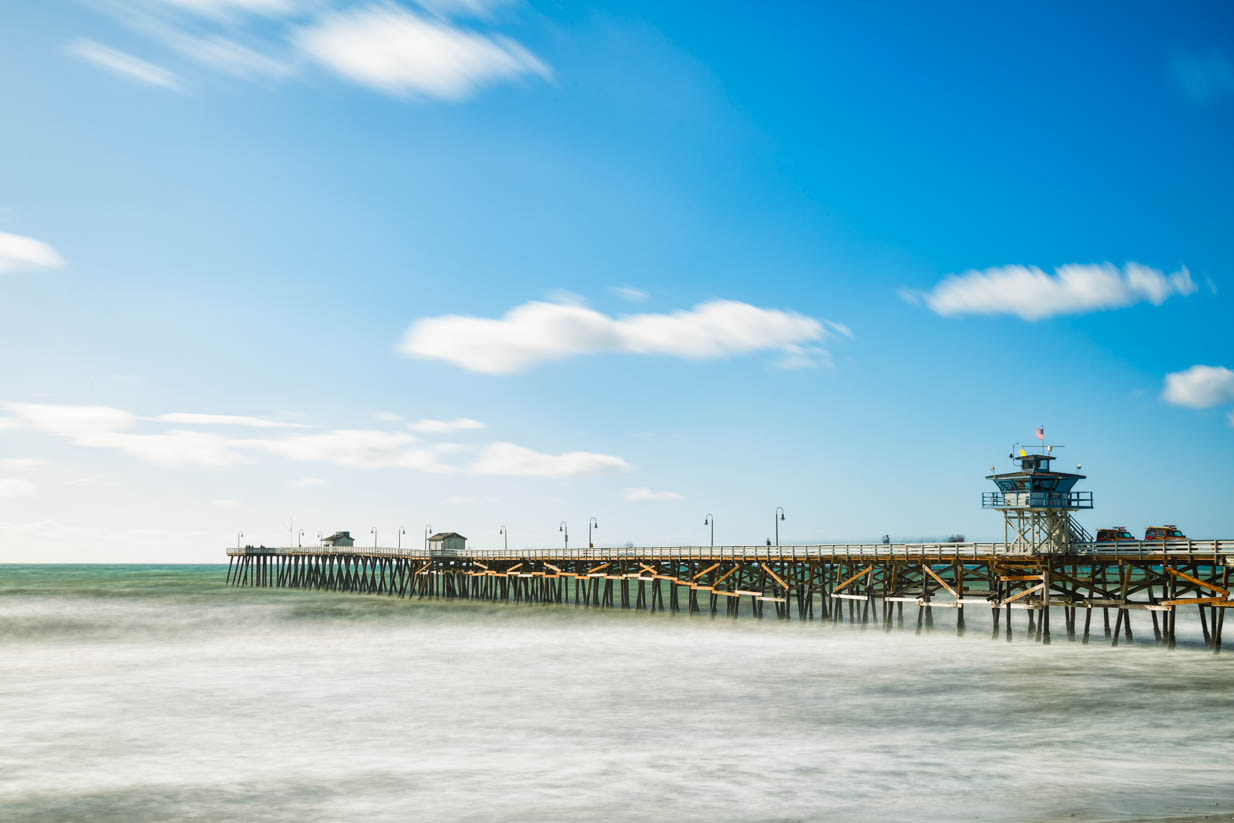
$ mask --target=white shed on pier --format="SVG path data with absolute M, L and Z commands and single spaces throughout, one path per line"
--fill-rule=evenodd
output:
M 465 550 L 466 537 L 454 532 L 443 532 L 432 535 L 428 539 L 429 554 L 448 555 L 454 555 Z
M 340 531 L 334 533 L 323 539 L 322 544 L 325 547 L 354 547 L 354 540 L 348 531 Z

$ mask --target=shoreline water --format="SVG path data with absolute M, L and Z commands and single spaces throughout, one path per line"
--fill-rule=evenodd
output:
M 602 612 L 571 607 L 401 601 L 373 595 L 225 587 L 219 566 L 163 566 L 0 569 L 0 795 L 0 806 L 16 819 L 156 820 L 405 818 L 566 820 L 586 817 L 787 820 L 1199 820 L 1234 814 L 1233 742 L 1221 721 L 1234 711 L 1234 667 L 1229 657 L 1153 648 L 1151 641 L 1128 646 L 992 641 L 971 620 L 963 638 L 943 626 L 923 635 L 857 625 Z

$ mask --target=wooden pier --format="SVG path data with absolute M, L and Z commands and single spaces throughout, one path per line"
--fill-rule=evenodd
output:
M 1130 612 L 1148 612 L 1155 641 L 1173 648 L 1180 618 L 1197 624 L 1205 647 L 1220 652 L 1225 609 L 1234 606 L 1229 587 L 1234 540 L 1072 543 L 1064 553 L 1024 553 L 1021 543 L 862 544 L 858 545 L 682 547 L 468 551 L 450 555 L 414 549 L 344 547 L 230 548 L 227 581 L 230 585 L 313 589 L 415 599 L 434 598 L 695 614 L 842 621 L 893 628 L 908 625 L 919 632 L 933 627 L 933 609 L 955 609 L 957 632 L 964 632 L 966 609 L 990 609 L 994 637 L 1003 629 L 1010 640 L 1012 616 L 1020 611 L 1033 638 L 1049 644 L 1052 630 L 1086 643 L 1095 636 L 1115 645 L 1133 640 Z

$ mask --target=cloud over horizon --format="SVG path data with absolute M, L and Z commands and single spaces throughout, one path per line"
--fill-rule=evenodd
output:
M 669 314 L 646 314 L 610 316 L 581 305 L 534 301 L 517 306 L 498 319 L 450 314 L 416 320 L 406 331 L 396 349 L 407 357 L 442 360 L 468 370 L 490 374 L 515 374 L 539 363 L 590 354 L 611 353 L 671 356 L 691 360 L 712 359 L 764 350 L 779 350 L 791 357 L 801 356 L 804 344 L 823 340 L 827 333 L 819 321 L 792 311 L 765 309 L 732 300 L 713 300 Z
M 661 491 L 654 491 L 647 487 L 626 488 L 623 497 L 624 500 L 633 502 L 668 501 L 673 501 L 682 500 L 683 496 L 677 492 L 665 490 Z
M 621 457 L 577 450 L 558 454 L 542 452 L 509 442 L 495 442 L 478 448 L 443 442 L 426 443 L 407 430 L 346 429 L 278 431 L 284 424 L 251 416 L 173 413 L 144 418 L 122 409 L 98 405 L 31 403 L 0 403 L 9 416 L 0 419 L 6 428 L 26 429 L 64 439 L 79 447 L 117 450 L 154 464 L 171 467 L 191 466 L 224 467 L 254 462 L 263 454 L 292 461 L 352 468 L 400 468 L 432 473 L 462 472 L 475 474 L 555 479 L 630 470 L 630 465 Z M 239 437 L 184 429 L 144 430 L 142 424 L 152 422 L 223 424 L 276 429 L 267 437 Z M 442 433 L 461 429 L 483 428 L 483 424 L 467 417 L 449 421 L 425 420 L 429 432 Z M 304 477 L 294 483 L 298 487 L 322 484 L 318 477 Z M 27 484 L 9 483 L 12 490 Z
M 943 316 L 970 314 L 1012 314 L 1030 322 L 1059 315 L 1074 314 L 1124 307 L 1146 301 L 1157 307 L 1171 296 L 1188 296 L 1197 290 L 1186 267 L 1167 275 L 1158 270 L 1130 261 L 1121 270 L 1109 262 L 1097 264 L 1068 264 L 1057 267 L 1053 276 L 1034 266 L 1009 265 L 948 275 L 928 292 L 902 291 L 901 295 L 911 302 L 923 301 L 932 311 Z

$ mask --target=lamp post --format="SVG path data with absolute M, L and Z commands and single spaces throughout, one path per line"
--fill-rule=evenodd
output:
M 714 518 L 712 514 L 708 513 L 705 517 L 704 526 L 710 526 L 710 545 L 714 550 Z
M 429 535 L 431 531 L 431 526 L 426 524 L 425 528 L 424 537 L 424 549 L 426 553 L 428 549 L 427 543 Z
M 376 551 L 377 545 L 377 532 L 375 527 L 372 527 L 370 531 L 374 538 L 374 548 Z
M 238 532 L 237 537 L 237 549 L 241 548 L 241 542 L 243 538 L 243 532 Z
M 503 548 L 508 552 L 508 532 L 506 527 L 504 524 L 499 528 L 499 532 L 503 537 Z
M 559 532 L 563 533 L 564 537 L 564 547 L 568 552 L 568 527 L 565 521 L 561 521 L 559 528 Z
M 297 545 L 298 548 L 302 547 L 302 539 L 304 534 L 304 530 L 298 530 Z
M 319 546 L 320 548 L 323 544 L 323 535 L 322 531 L 317 533 L 317 538 L 319 542 Z
M 779 547 L 778 523 L 785 520 L 784 512 L 782 507 L 777 507 L 776 512 L 777 517 L 775 519 L 775 545 Z
M 594 543 L 592 537 L 592 532 L 593 528 L 598 530 L 598 520 L 594 517 L 590 517 L 588 524 L 588 536 L 589 548 L 594 549 Z
M 398 530 L 398 550 L 401 551 L 401 538 L 405 533 L 405 527 L 400 526 Z

